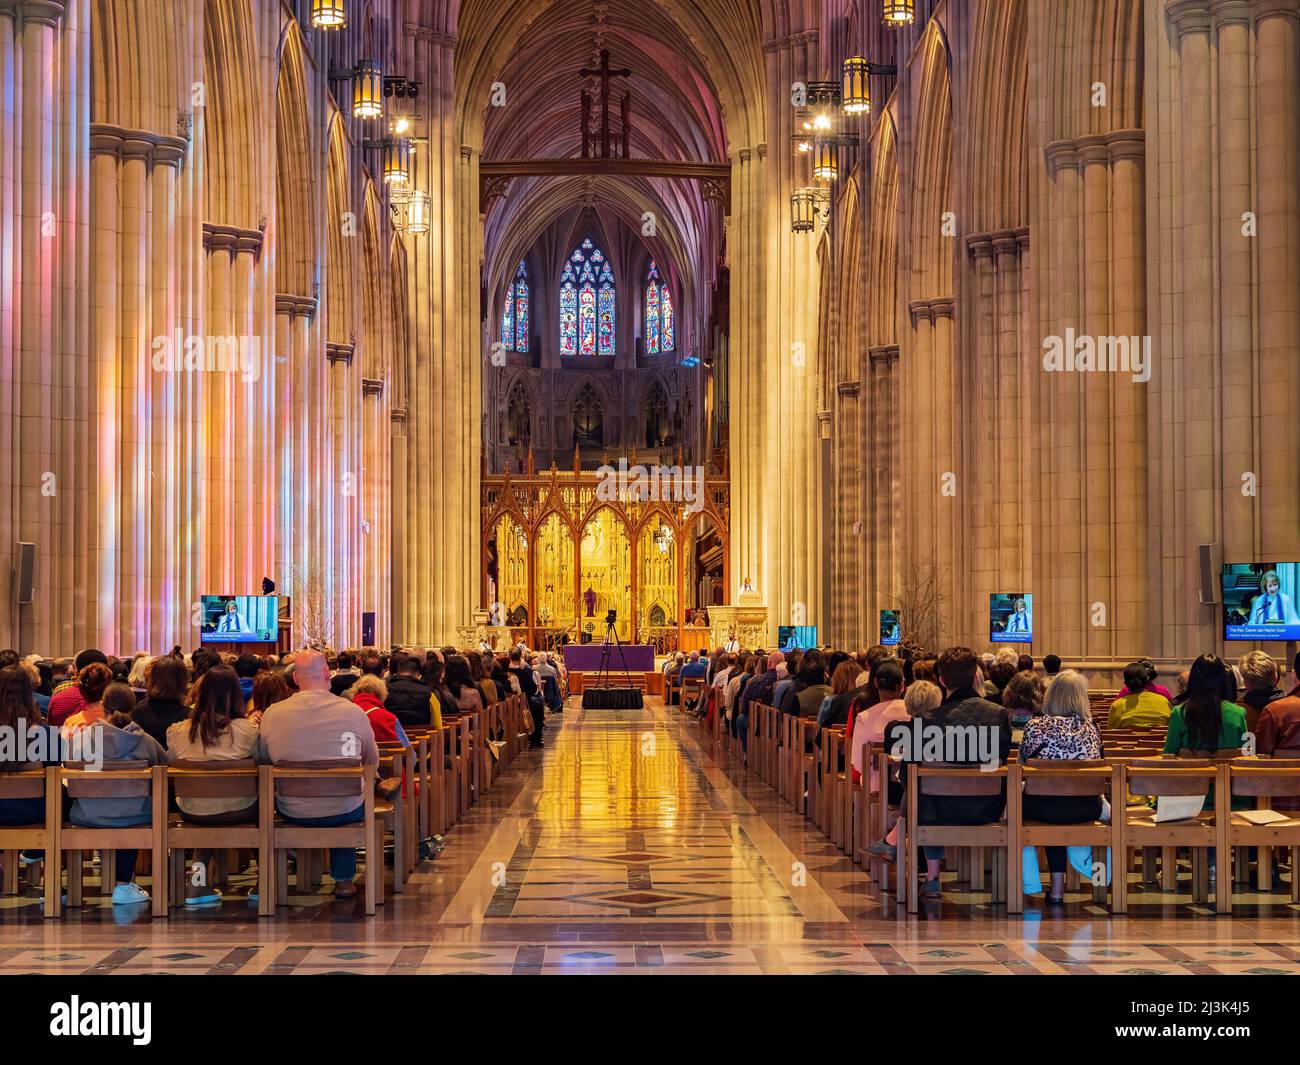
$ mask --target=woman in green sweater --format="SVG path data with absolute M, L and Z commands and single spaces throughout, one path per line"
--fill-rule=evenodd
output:
M 1242 707 L 1223 698 L 1233 683 L 1225 663 L 1214 654 L 1203 654 L 1195 661 L 1190 671 L 1186 700 L 1173 708 L 1170 715 L 1164 753 L 1177 755 L 1182 750 L 1212 753 L 1221 749 L 1240 748 L 1247 731 L 1245 712 Z

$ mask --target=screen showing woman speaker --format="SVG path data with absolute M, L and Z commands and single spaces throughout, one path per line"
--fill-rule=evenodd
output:
M 201 597 L 200 642 L 226 642 L 275 643 L 278 635 L 278 596 L 248 596 L 206 595 Z
M 880 610 L 879 615 L 879 643 L 883 646 L 898 646 L 901 641 L 901 630 L 898 610 Z
M 1222 569 L 1221 580 L 1225 640 L 1257 641 L 1262 640 L 1300 641 L 1300 618 L 1295 603 L 1300 590 L 1300 563 L 1243 563 L 1225 564 Z
M 1031 643 L 1033 638 L 1032 594 L 1022 593 L 992 593 L 990 597 L 990 620 L 991 640 L 995 642 L 1010 642 Z

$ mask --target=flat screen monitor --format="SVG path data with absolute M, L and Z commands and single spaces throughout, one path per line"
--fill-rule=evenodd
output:
M 894 610 L 880 610 L 879 615 L 879 643 L 883 646 L 898 646 L 901 641 L 901 632 L 899 618 L 899 612 Z
M 1224 634 L 1225 641 L 1300 640 L 1300 616 L 1295 605 L 1300 589 L 1300 563 L 1291 562 L 1225 563 L 1222 568 L 1221 582 Z
M 1033 638 L 1033 611 L 1032 594 L 1025 592 L 1010 593 L 992 593 L 990 597 L 990 622 L 991 642 L 1003 642 L 1031 643 Z
M 778 626 L 778 644 L 781 651 L 802 650 L 817 646 L 817 626 Z
M 201 597 L 200 641 L 224 643 L 276 643 L 278 634 L 279 596 L 206 595 Z

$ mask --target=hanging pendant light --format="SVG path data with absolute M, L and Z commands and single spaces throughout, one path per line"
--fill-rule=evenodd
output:
M 408 206 L 408 231 L 413 234 L 425 234 L 429 232 L 431 224 L 431 209 L 429 193 L 421 190 L 412 192 Z
M 886 25 L 897 27 L 912 24 L 915 17 L 914 0 L 883 0 L 882 9 L 883 18 Z
M 842 66 L 842 80 L 841 103 L 843 112 L 848 115 L 855 115 L 869 112 L 870 106 L 868 79 L 868 63 L 863 57 L 852 57 L 845 60 Z
M 411 144 L 408 137 L 392 137 L 384 142 L 383 163 L 382 173 L 384 182 L 391 185 L 400 186 L 406 185 L 410 178 L 410 164 Z
M 367 59 L 359 61 L 353 71 L 353 116 L 362 119 L 374 119 L 380 117 L 382 110 L 382 74 L 380 66 L 376 61 Z
M 826 181 L 835 181 L 838 176 L 838 169 L 836 143 L 833 137 L 816 137 L 813 143 L 812 174 L 816 179 Z
M 791 198 L 791 227 L 793 232 L 809 232 L 813 230 L 815 225 L 815 190 L 811 187 L 800 187 L 793 192 Z
M 310 21 L 313 28 L 325 30 L 336 30 L 344 28 L 347 23 L 346 11 L 344 7 L 344 0 L 312 0 Z
M 409 204 L 411 200 L 411 192 L 409 185 L 391 186 L 389 192 L 390 212 L 393 229 L 400 233 L 408 230 L 408 222 Z

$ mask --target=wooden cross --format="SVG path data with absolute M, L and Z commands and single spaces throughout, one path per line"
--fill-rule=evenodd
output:
M 630 77 L 631 71 L 627 68 L 612 69 L 609 65 L 609 51 L 602 48 L 599 53 L 600 66 L 594 69 L 583 68 L 578 72 L 582 78 L 597 76 L 601 79 L 601 158 L 610 158 L 609 83 L 611 77 Z

